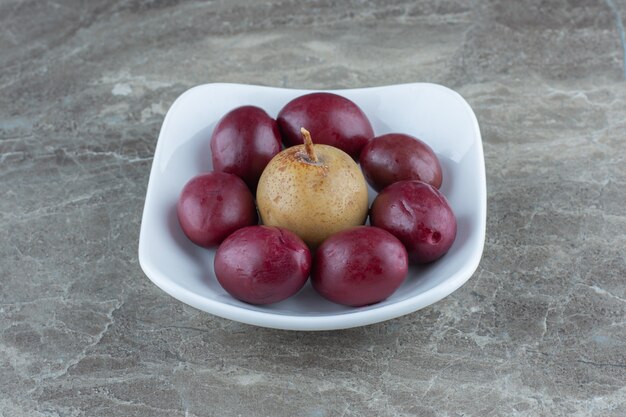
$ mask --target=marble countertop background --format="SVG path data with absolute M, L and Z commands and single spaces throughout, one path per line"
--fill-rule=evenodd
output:
M 0 4 L 0 417 L 131 416 L 307 416 L 626 416 L 626 81 L 624 26 L 626 0 L 424 1 L 295 0 L 186 2 L 173 0 L 79 1 L 3 0 Z M 419 81 L 440 83 L 459 91 L 475 109 L 483 134 L 488 186 L 488 225 L 483 261 L 472 279 L 453 295 L 416 313 L 383 323 L 344 331 L 311 333 L 268 330 L 216 318 L 180 303 L 151 284 L 137 262 L 138 233 L 152 156 L 164 114 L 175 98 L 194 85 L 210 82 L 233 82 L 316 89 L 357 87 Z

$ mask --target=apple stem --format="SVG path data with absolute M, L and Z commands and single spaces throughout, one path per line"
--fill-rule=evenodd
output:
M 302 127 L 301 127 L 300 131 L 303 137 L 305 148 L 305 150 L 310 160 L 314 162 L 318 162 L 318 158 L 316 154 L 314 149 L 313 144 L 310 133 L 309 131 Z

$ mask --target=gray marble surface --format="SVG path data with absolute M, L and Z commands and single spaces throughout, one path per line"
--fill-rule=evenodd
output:
M 430 1 L 293 0 L 185 2 L 173 0 L 114 1 L 0 1 L 0 416 L 182 416 L 618 416 L 626 415 L 626 80 L 624 32 L 626 0 Z M 440 83 L 459 91 L 475 109 L 483 134 L 488 186 L 488 224 L 484 257 L 474 277 L 453 295 L 421 311 L 388 322 L 344 331 L 312 333 L 265 330 L 213 317 L 178 302 L 154 286 L 143 274 L 137 262 L 138 233 L 153 151 L 164 114 L 177 96 L 194 85 L 219 81 L 317 89 L 425 81 Z

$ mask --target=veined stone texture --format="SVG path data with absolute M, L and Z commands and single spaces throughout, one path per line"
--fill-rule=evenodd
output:
M 624 38 L 626 0 L 423 0 L 136 1 L 2 0 L 0 4 L 0 417 L 175 416 L 188 417 L 283 416 L 324 417 L 345 416 L 626 416 L 626 42 Z M 365 327 L 333 332 L 290 332 L 258 328 L 211 316 L 180 303 L 150 283 L 136 261 L 139 227 L 152 157 L 163 116 L 175 98 L 192 86 L 209 82 L 231 82 L 318 89 L 360 87 L 422 81 L 440 83 L 459 91 L 476 111 L 483 135 L 488 187 L 488 220 L 485 250 L 479 269 L 466 285 L 437 304 L 401 318 Z

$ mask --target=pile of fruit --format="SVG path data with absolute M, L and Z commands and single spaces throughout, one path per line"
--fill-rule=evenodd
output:
M 394 133 L 376 137 L 368 118 L 355 103 L 341 96 L 328 93 L 314 93 L 299 97 L 286 104 L 275 120 L 259 107 L 243 106 L 230 111 L 217 123 L 210 140 L 214 171 L 193 177 L 183 188 L 177 207 L 178 218 L 185 235 L 195 244 L 205 247 L 218 247 L 214 261 L 215 276 L 222 287 L 235 298 L 253 304 L 266 304 L 281 301 L 297 293 L 311 276 L 312 287 L 324 297 L 334 302 L 350 306 L 364 306 L 384 300 L 400 286 L 407 276 L 409 262 L 420 264 L 435 261 L 447 252 L 456 237 L 456 219 L 446 199 L 438 190 L 442 183 L 441 165 L 431 148 L 419 139 L 404 134 Z M 369 208 L 367 182 L 379 193 Z M 369 213 L 370 226 L 364 226 Z M 258 225 L 259 213 L 263 225 Z

